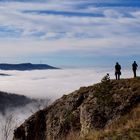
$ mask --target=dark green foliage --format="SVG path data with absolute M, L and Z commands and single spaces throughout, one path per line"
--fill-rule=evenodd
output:
M 108 106 L 112 105 L 114 101 L 113 102 L 113 98 L 111 92 L 111 91 L 113 87 L 109 77 L 108 76 L 107 74 L 101 81 L 101 83 L 96 86 L 95 94 L 94 95 L 97 99 L 97 103 L 100 105 L 104 106 Z
M 106 76 L 102 79 L 101 83 L 96 85 L 94 95 L 95 100 L 96 98 L 96 104 L 94 104 L 94 106 L 92 114 L 92 123 L 95 129 L 103 129 L 108 121 L 112 119 L 116 105 L 116 104 L 113 97 L 113 93 L 111 92 L 113 87 L 113 86 L 108 75 Z

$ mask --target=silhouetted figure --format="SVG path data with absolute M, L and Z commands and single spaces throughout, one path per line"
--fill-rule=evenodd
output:
M 132 64 L 132 68 L 134 75 L 134 79 L 136 76 L 136 71 L 138 66 L 135 60 L 134 63 Z
M 115 72 L 116 80 L 119 80 L 120 79 L 121 71 L 121 67 L 118 62 L 117 62 L 115 66 Z

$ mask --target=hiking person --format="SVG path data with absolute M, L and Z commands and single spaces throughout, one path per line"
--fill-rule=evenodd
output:
M 136 76 L 136 71 L 138 66 L 135 60 L 133 64 L 132 63 L 132 68 L 134 76 L 135 79 Z
M 108 82 L 106 81 L 110 82 L 110 77 L 108 72 L 103 78 L 101 81 L 102 82 Z
M 119 80 L 120 79 L 121 71 L 121 66 L 117 61 L 115 67 L 115 72 L 116 80 Z

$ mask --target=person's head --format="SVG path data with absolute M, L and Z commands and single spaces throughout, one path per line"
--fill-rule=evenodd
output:
M 136 63 L 136 61 L 133 62 Z
M 120 63 L 116 62 L 116 66 L 117 65 Z

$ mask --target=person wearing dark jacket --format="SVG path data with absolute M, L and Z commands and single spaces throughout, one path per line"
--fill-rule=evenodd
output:
M 121 65 L 117 62 L 115 66 L 115 72 L 116 80 L 119 80 L 120 79 L 121 71 Z
M 135 60 L 133 64 L 132 63 L 132 68 L 134 76 L 135 79 L 136 76 L 136 71 L 138 66 Z

